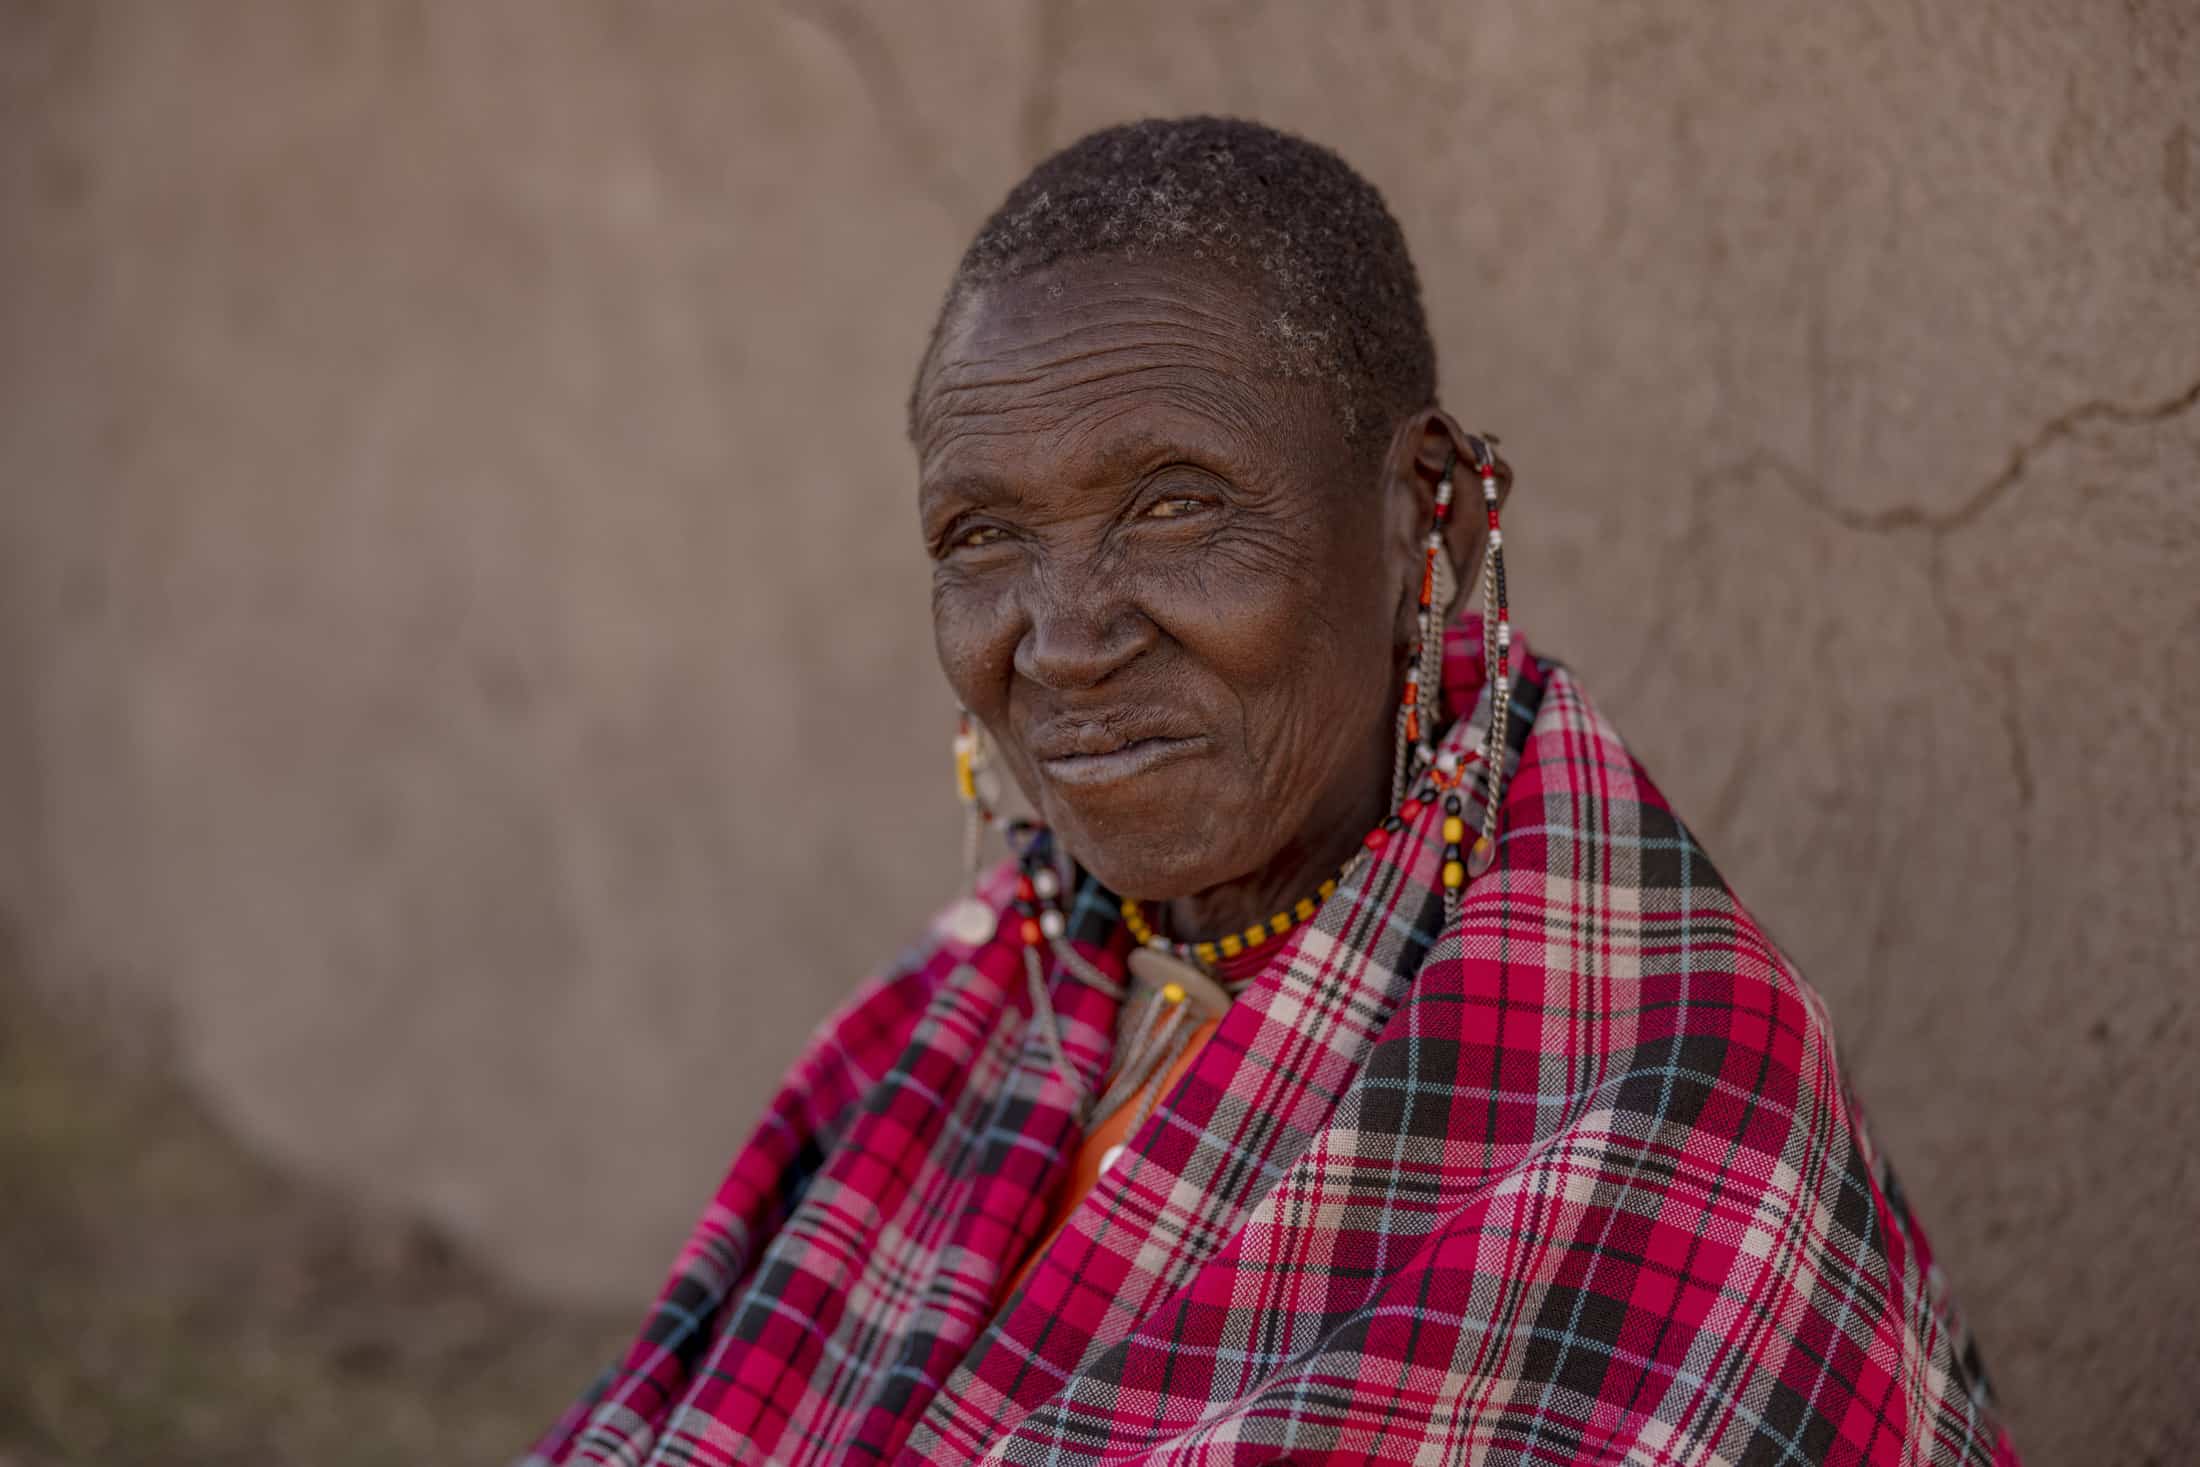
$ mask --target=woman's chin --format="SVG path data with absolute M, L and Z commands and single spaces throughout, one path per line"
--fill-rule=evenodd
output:
M 1150 902 L 1174 900 L 1221 884 L 1233 878 L 1227 854 L 1218 849 L 1201 811 L 1176 803 L 1136 812 L 1108 811 L 1104 819 L 1086 819 L 1066 810 L 1052 816 L 1049 823 L 1077 863 L 1120 896 Z

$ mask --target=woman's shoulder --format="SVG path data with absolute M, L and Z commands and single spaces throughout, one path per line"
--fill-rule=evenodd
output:
M 1829 1030 L 1823 1001 L 1741 901 L 1705 847 L 1620 733 L 1565 665 L 1546 661 L 1543 694 L 1507 804 L 1517 799 L 1514 870 L 1525 869 L 1570 911 L 1567 922 L 1591 921 L 1607 932 L 1632 936 L 1630 959 L 1644 979 L 1718 977 L 1764 989 L 1783 1018 L 1821 1032 Z

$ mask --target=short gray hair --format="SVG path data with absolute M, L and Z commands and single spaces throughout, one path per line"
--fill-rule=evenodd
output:
M 1332 150 L 1248 120 L 1202 116 L 1132 122 L 1091 133 L 1046 159 L 1014 187 L 965 252 L 950 285 L 909 397 L 909 423 L 914 438 L 924 384 L 948 320 L 975 288 L 1081 257 L 1182 259 L 1241 274 L 1254 283 L 1268 312 L 1261 331 L 1274 353 L 1266 365 L 1293 379 L 1323 382 L 1336 402 L 1348 441 L 1356 447 L 1380 446 L 1394 423 L 1436 400 L 1436 361 L 1415 271 L 1401 231 L 1379 192 Z

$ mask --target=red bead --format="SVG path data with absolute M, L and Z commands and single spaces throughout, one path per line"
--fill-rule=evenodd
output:
M 1036 897 L 1035 887 L 1028 876 L 1020 876 L 1017 881 L 1015 890 L 1018 897 L 1027 902 L 1034 901 Z
M 1417 819 L 1425 807 L 1418 799 L 1409 797 L 1402 804 L 1399 811 L 1400 818 L 1404 821 L 1409 823 Z
M 1417 682 L 1410 680 L 1405 683 L 1403 694 L 1403 702 L 1409 706 L 1417 704 L 1419 688 Z
M 1028 946 L 1037 947 L 1042 942 L 1042 931 L 1037 921 L 1026 917 L 1020 925 L 1019 932 L 1022 941 Z
M 1389 832 L 1380 828 L 1370 831 L 1364 839 L 1365 846 L 1371 852 L 1379 852 L 1387 845 L 1389 838 Z

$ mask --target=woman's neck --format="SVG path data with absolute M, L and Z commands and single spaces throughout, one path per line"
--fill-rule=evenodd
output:
M 1239 879 L 1160 904 L 1164 931 L 1181 941 L 1199 941 L 1242 932 L 1292 908 L 1299 900 L 1315 896 L 1321 885 L 1336 875 L 1388 812 L 1393 750 L 1386 734 L 1375 756 L 1356 762 L 1362 767 L 1335 797 L 1320 802 L 1308 824 L 1263 867 Z

